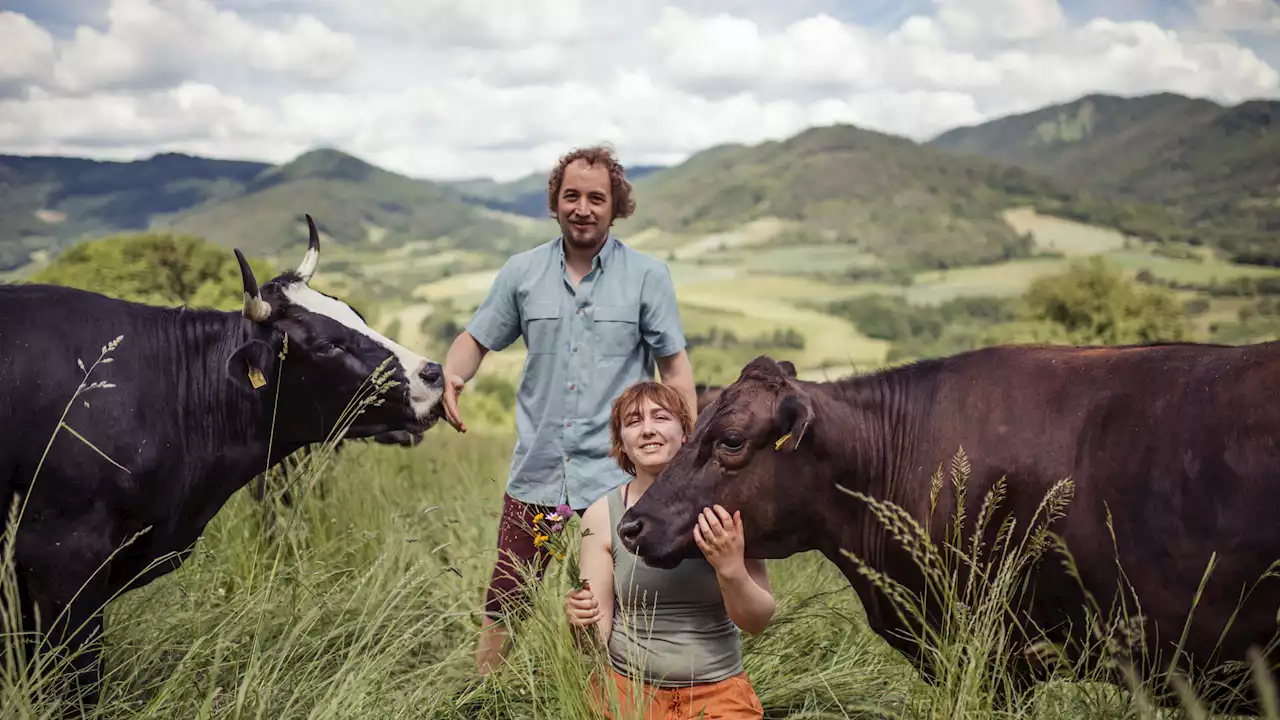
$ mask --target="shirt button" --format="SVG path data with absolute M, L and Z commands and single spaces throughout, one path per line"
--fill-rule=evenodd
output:
M 570 390 L 574 390 L 575 389 L 575 385 L 574 383 L 570 383 L 568 386 L 569 391 Z
M 572 421 L 566 421 L 565 426 L 567 427 L 571 427 L 572 425 Z

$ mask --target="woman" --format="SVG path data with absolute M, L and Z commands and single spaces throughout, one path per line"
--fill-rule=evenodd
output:
M 611 415 L 612 456 L 633 479 L 593 503 L 583 514 L 580 567 L 587 588 L 569 593 L 564 609 L 577 633 L 595 628 L 598 641 L 607 647 L 611 667 L 608 673 L 626 718 L 642 708 L 645 720 L 697 718 L 762 718 L 763 710 L 742 667 L 740 629 L 759 634 L 767 625 L 776 609 L 763 560 L 745 560 L 741 514 L 729 515 L 720 505 L 702 510 L 693 537 L 706 559 L 686 560 L 670 571 L 647 567 L 621 545 L 615 529 L 625 510 L 639 500 L 692 432 L 692 417 L 678 392 L 657 382 L 640 382 L 628 388 L 614 402 Z M 596 677 L 592 681 L 597 699 L 604 695 Z M 644 698 L 638 702 L 631 692 L 638 683 Z

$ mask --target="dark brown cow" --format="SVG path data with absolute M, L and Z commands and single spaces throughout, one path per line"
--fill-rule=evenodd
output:
M 1280 579 L 1261 579 L 1280 554 L 1280 408 L 1272 402 L 1280 390 L 1280 342 L 1239 347 L 1187 344 L 1101 348 L 1009 346 L 982 349 L 834 382 L 808 382 L 789 377 L 770 358 L 756 358 L 722 394 L 655 485 L 622 518 L 617 529 L 625 547 L 656 567 L 671 567 L 698 552 L 691 538 L 697 512 L 715 503 L 742 512 L 750 557 L 780 558 L 815 548 L 840 567 L 863 602 L 871 627 L 931 677 L 911 642 L 895 634 L 904 627 L 888 599 L 862 576 L 844 549 L 919 594 L 924 585 L 918 568 L 864 503 L 836 486 L 900 505 L 922 526 L 930 517 L 930 476 L 962 447 L 971 463 L 964 518 L 967 539 L 988 491 L 1004 475 L 1007 495 L 989 526 L 996 529 L 1011 512 L 1023 532 L 1052 485 L 1068 477 L 1074 484 L 1074 499 L 1051 528 L 1066 541 L 1084 584 L 1107 618 L 1121 583 L 1132 588 L 1121 600 L 1141 602 L 1147 652 L 1160 652 L 1160 669 L 1167 668 L 1212 555 L 1217 561 L 1195 609 L 1183 648 L 1198 664 L 1248 660 L 1248 649 L 1272 641 L 1280 605 Z M 1056 642 L 1064 641 L 1067 621 L 1080 633 L 1086 621 L 1080 582 L 1065 575 L 1061 556 L 1050 553 L 1035 569 L 1021 609 Z M 955 494 L 944 485 L 929 527 L 938 546 L 955 515 Z M 1254 711 L 1253 696 L 1246 688 L 1240 696 L 1218 699 L 1223 712 Z M 1012 667 L 1018 688 L 1040 677 L 1029 662 Z

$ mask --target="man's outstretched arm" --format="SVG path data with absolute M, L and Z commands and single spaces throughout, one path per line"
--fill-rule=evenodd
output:
M 515 296 L 515 279 L 518 273 L 509 259 L 498 272 L 487 296 L 477 309 L 467 326 L 454 340 L 446 356 L 444 367 L 444 395 L 442 400 L 447 420 L 458 432 L 465 432 L 465 426 L 460 417 L 457 398 L 467 383 L 475 376 L 485 355 L 491 351 L 500 351 L 509 345 L 519 336 L 521 329 L 519 308 Z
M 675 354 L 664 357 L 658 357 L 656 361 L 662 383 L 677 390 L 687 403 L 691 415 L 696 421 L 697 415 L 697 400 L 691 363 L 686 350 L 682 349 Z

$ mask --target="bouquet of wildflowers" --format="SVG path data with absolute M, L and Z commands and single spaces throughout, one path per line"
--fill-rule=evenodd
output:
M 568 505 L 562 502 L 551 515 L 538 514 L 534 516 L 531 528 L 535 548 L 545 549 L 554 559 L 565 564 L 566 570 L 570 575 L 571 581 L 577 590 L 586 586 L 581 577 L 577 554 L 571 546 L 571 539 L 564 530 L 574 510 Z M 582 536 L 590 535 L 590 530 L 584 529 Z

